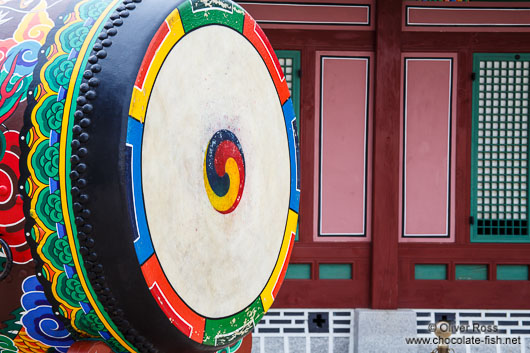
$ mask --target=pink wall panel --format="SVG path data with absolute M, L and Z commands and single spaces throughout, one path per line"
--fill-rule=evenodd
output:
M 435 29 L 445 31 L 530 31 L 530 6 L 523 3 L 504 3 L 500 6 L 489 3 L 474 3 L 470 6 L 468 3 L 438 4 L 434 3 L 422 4 L 415 1 L 407 1 L 403 3 L 403 29 L 411 31 L 431 31 Z
M 453 94 L 453 58 L 405 58 L 404 63 L 403 155 L 402 176 L 402 208 L 403 236 L 435 236 L 450 237 L 451 199 L 451 186 L 452 182 L 451 167 L 452 122 L 453 108 L 452 104 Z
M 265 23 L 275 23 L 279 24 L 286 23 L 294 24 L 339 25 L 370 26 L 370 5 L 334 4 L 329 5 L 323 4 L 267 3 L 243 2 L 239 2 L 260 24 Z
M 367 129 L 369 110 L 368 100 L 369 72 L 369 57 L 339 57 L 321 56 L 320 124 L 320 235 L 366 235 L 366 203 Z

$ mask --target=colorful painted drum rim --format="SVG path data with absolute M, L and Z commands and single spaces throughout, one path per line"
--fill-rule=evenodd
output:
M 87 74 L 85 70 L 99 34 L 109 28 L 107 21 L 120 4 L 120 0 L 82 0 L 70 11 L 60 18 L 62 22 L 49 35 L 46 43 L 40 53 L 33 81 L 28 90 L 28 107 L 25 114 L 25 125 L 21 132 L 21 149 L 26 158 L 21 164 L 20 187 L 30 199 L 26 199 L 24 207 L 27 216 L 26 235 L 35 254 L 37 265 L 37 276 L 52 305 L 54 314 L 63 320 L 65 326 L 72 334 L 104 340 L 117 352 L 137 351 L 109 316 L 94 288 L 94 283 L 89 280 L 90 274 L 83 258 L 83 250 L 73 212 L 72 190 L 71 165 L 65 154 L 71 154 L 74 115 L 76 111 L 81 83 Z
M 49 36 L 41 52 L 33 81 L 28 90 L 28 107 L 20 137 L 22 151 L 20 188 L 27 194 L 23 208 L 27 219 L 25 232 L 37 263 L 37 276 L 51 304 L 54 314 L 63 319 L 64 327 L 73 334 L 67 338 L 84 337 L 105 341 L 116 352 L 146 352 L 169 351 L 178 346 L 191 351 L 215 350 L 215 346 L 230 344 L 246 333 L 271 305 L 284 275 L 296 230 L 299 198 L 296 151 L 294 132 L 295 117 L 285 79 L 271 48 L 255 21 L 238 6 L 226 1 L 215 2 L 223 7 L 202 7 L 203 1 L 187 0 L 177 5 L 160 0 L 146 4 L 138 0 L 83 0 L 61 18 L 62 22 Z M 142 124 L 136 119 L 124 116 L 132 107 L 127 98 L 138 94 L 132 89 L 144 69 L 146 78 L 150 77 L 144 62 L 152 62 L 159 44 L 164 41 L 159 32 L 177 26 L 182 13 L 181 29 L 186 34 L 201 26 L 217 24 L 229 27 L 242 34 L 259 52 L 267 66 L 276 87 L 285 118 L 291 168 L 291 184 L 288 225 L 277 268 L 265 290 L 252 304 L 260 309 L 251 315 L 253 325 L 237 322 L 233 326 L 224 318 L 212 323 L 213 327 L 226 334 L 224 339 L 205 338 L 206 326 L 200 328 L 190 341 L 187 329 L 177 330 L 157 304 L 147 287 L 141 270 L 138 266 L 137 252 L 131 240 L 132 224 L 125 225 L 133 211 L 120 209 L 129 199 L 119 191 L 130 187 L 129 174 L 121 167 L 129 159 L 126 145 L 128 126 L 132 121 Z M 132 297 L 119 285 L 128 282 L 144 286 Z M 117 187 L 101 191 L 101 184 L 116 183 Z M 142 33 L 135 33 L 137 22 L 145 24 Z M 111 261 L 119 253 L 124 255 L 119 264 Z M 131 241 L 130 246 L 121 247 L 116 244 L 125 240 Z M 112 214 L 120 225 L 113 224 L 106 213 Z M 136 55 L 119 56 L 128 50 L 134 50 Z M 160 28 L 152 28 L 151 23 L 163 23 Z M 144 319 L 147 314 L 152 316 L 152 323 Z M 115 99 L 117 91 L 124 100 Z M 113 267 L 128 269 L 122 273 Z M 230 15 L 225 6 L 233 8 Z
M 175 327 L 196 342 L 206 345 L 219 346 L 231 343 L 249 333 L 273 303 L 285 274 L 289 257 L 294 243 L 298 219 L 299 192 L 297 178 L 297 146 L 295 141 L 296 121 L 290 95 L 285 78 L 273 50 L 260 27 L 241 7 L 229 1 L 213 2 L 209 8 L 201 8 L 203 1 L 187 0 L 179 5 L 166 19 L 157 32 L 150 44 L 137 77 L 131 100 L 127 136 L 127 144 L 131 150 L 132 161 L 131 166 L 132 173 L 130 186 L 131 200 L 136 206 L 134 211 L 138 225 L 138 239 L 134 243 L 137 255 L 143 274 L 152 294 Z M 239 33 L 251 43 L 263 60 L 274 83 L 283 112 L 289 149 L 290 171 L 290 196 L 289 207 L 282 245 L 273 271 L 260 295 L 242 311 L 223 318 L 209 318 L 197 313 L 183 301 L 167 279 L 155 251 L 148 227 L 141 184 L 141 150 L 143 126 L 150 96 L 158 73 L 165 59 L 173 47 L 184 37 L 193 31 L 209 25 L 218 25 L 228 27 Z M 238 206 L 234 204 L 224 208 L 225 212 Z M 208 11 L 208 15 L 204 16 L 204 11 Z

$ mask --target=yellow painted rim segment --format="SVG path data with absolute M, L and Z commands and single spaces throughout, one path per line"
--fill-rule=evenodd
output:
M 142 63 L 141 70 L 147 71 L 143 80 L 134 86 L 129 112 L 129 115 L 142 123 L 145 121 L 145 116 L 150 95 L 159 70 L 169 52 L 173 47 L 185 34 L 178 9 L 176 9 L 166 18 L 165 23 L 168 29 L 168 33 L 162 38 L 160 38 L 160 42 L 153 57 Z M 146 51 L 149 53 L 151 48 Z
M 296 232 L 298 218 L 298 214 L 289 208 L 283 241 L 278 260 L 272 274 L 261 295 L 262 304 L 265 312 L 268 311 L 275 299 L 274 295 L 274 291 L 277 285 L 285 266 L 288 266 L 287 259 L 290 252 Z

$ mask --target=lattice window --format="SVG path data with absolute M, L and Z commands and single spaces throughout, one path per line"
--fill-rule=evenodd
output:
M 299 117 L 300 98 L 300 52 L 291 50 L 279 50 L 275 51 L 280 63 L 280 65 L 285 75 L 288 86 L 290 90 L 296 116 Z
M 279 60 L 281 66 L 286 78 L 289 89 L 292 91 L 293 85 L 293 60 L 292 58 L 287 56 L 288 57 L 280 57 Z
M 474 68 L 475 80 L 473 86 L 473 120 L 472 213 L 471 240 L 478 242 L 530 242 L 528 225 L 529 213 L 528 192 L 529 160 L 528 155 L 530 54 L 474 54 Z

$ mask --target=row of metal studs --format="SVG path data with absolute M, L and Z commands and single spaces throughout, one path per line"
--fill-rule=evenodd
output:
M 117 35 L 117 28 L 123 24 L 123 19 L 128 17 L 130 13 L 141 0 L 124 0 L 112 15 L 98 36 L 98 40 L 93 46 L 91 55 L 88 59 L 87 69 L 83 72 L 83 80 L 80 86 L 80 94 L 77 99 L 77 109 L 74 115 L 73 139 L 71 143 L 72 149 L 71 163 L 72 169 L 70 176 L 72 183 L 71 192 L 75 218 L 75 223 L 78 228 L 78 238 L 80 242 L 80 249 L 92 286 L 104 308 L 118 328 L 125 336 L 125 338 L 141 352 L 155 353 L 159 351 L 134 329 L 124 317 L 124 312 L 120 309 L 105 280 L 102 264 L 97 262 L 98 256 L 93 250 L 96 241 L 92 235 L 93 228 L 89 221 L 90 216 L 89 201 L 89 196 L 82 191 L 87 184 L 85 177 L 87 166 L 82 160 L 89 152 L 84 146 L 90 137 L 88 131 L 91 124 L 90 116 L 94 106 L 90 102 L 95 100 L 97 96 L 96 89 L 101 82 L 96 76 L 101 70 L 100 61 L 107 57 L 106 49 L 112 45 L 111 37 Z

